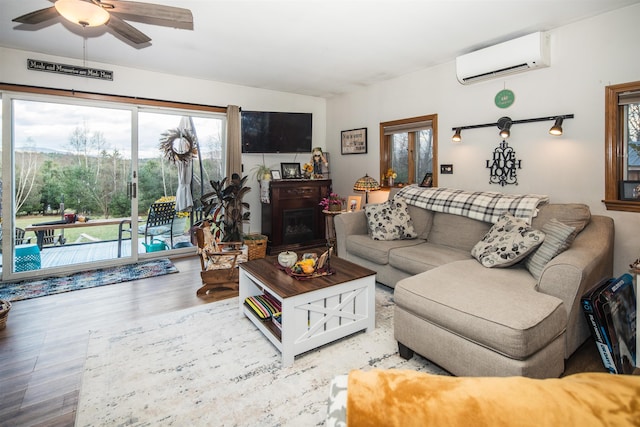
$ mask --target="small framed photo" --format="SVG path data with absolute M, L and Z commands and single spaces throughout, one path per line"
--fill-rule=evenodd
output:
M 278 180 L 282 179 L 281 175 L 281 171 L 279 170 L 271 170 L 271 175 L 273 180 Z
M 301 174 L 300 163 L 281 163 L 282 179 L 297 179 L 301 178 Z
M 620 181 L 620 200 L 635 201 L 640 201 L 640 181 Z
M 341 133 L 341 154 L 367 154 L 367 128 L 361 128 L 359 129 L 355 129 L 343 131 Z
M 422 187 L 432 187 L 433 185 L 433 175 L 431 172 L 427 172 L 419 186 Z
M 361 196 L 355 195 L 353 196 L 349 196 L 348 199 L 347 206 L 347 210 L 351 212 L 359 211 L 361 208 Z

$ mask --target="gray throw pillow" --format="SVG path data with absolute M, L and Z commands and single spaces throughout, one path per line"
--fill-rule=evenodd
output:
M 545 237 L 544 233 L 540 231 L 531 229 L 526 221 L 515 217 L 509 213 L 504 213 L 493 226 L 480 242 L 473 247 L 471 254 L 475 258 L 485 267 L 507 267 L 517 263 L 524 258 L 541 244 Z
M 575 237 L 574 231 L 577 229 L 567 225 L 555 219 L 551 219 L 541 228 L 545 235 L 544 242 L 538 247 L 536 251 L 530 254 L 525 261 L 525 266 L 535 279 L 539 280 L 543 270 L 547 263 L 556 256 L 570 247 Z
M 369 235 L 375 240 L 393 240 L 412 239 L 418 237 L 408 212 L 408 207 L 403 197 L 394 197 L 386 202 L 378 204 L 370 205 L 365 206 L 365 215 L 367 219 Z

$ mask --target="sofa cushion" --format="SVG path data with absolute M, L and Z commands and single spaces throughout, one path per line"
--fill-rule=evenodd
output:
M 508 267 L 518 262 L 523 259 L 538 246 L 544 241 L 544 233 L 538 230 L 531 229 L 526 221 L 515 217 L 509 213 L 504 213 L 485 236 L 473 248 L 471 252 L 472 256 L 478 260 L 484 267 Z
M 394 248 L 389 253 L 389 265 L 409 274 L 417 274 L 453 261 L 464 260 L 471 259 L 470 252 L 426 242 L 419 245 Z
M 544 225 L 552 219 L 555 219 L 562 223 L 576 228 L 575 233 L 576 235 L 582 231 L 590 221 L 591 215 L 589 207 L 584 204 L 569 203 L 565 204 L 549 204 L 541 206 L 537 216 L 532 219 L 532 228 L 541 230 Z
M 365 259 L 382 266 L 388 264 L 389 260 L 389 250 L 401 247 L 412 247 L 424 243 L 424 240 L 419 239 L 405 240 L 379 241 L 375 241 L 367 235 L 352 235 L 347 237 L 346 242 L 346 249 L 348 253 Z
M 598 372 L 579 373 L 562 378 L 534 379 L 515 376 L 506 378 L 486 377 L 455 377 L 419 372 L 406 369 L 379 369 L 350 371 L 348 378 L 343 423 L 333 425 L 364 426 L 445 426 L 452 427 L 485 426 L 612 426 L 637 425 L 640 402 L 640 377 L 631 375 L 614 375 Z M 337 402 L 332 402 L 331 410 L 337 412 Z
M 414 206 L 408 204 L 408 211 L 413 223 L 414 228 L 417 234 L 418 234 L 418 238 L 426 240 L 432 227 L 435 212 Z
M 445 213 L 433 213 L 433 224 L 428 235 L 427 240 L 431 243 L 442 245 L 470 252 L 474 245 L 491 229 L 491 224 L 477 220 L 458 215 Z
M 542 244 L 532 253 L 525 259 L 525 266 L 537 281 L 539 280 L 545 265 L 552 259 L 560 253 L 568 249 L 575 237 L 574 233 L 576 228 L 564 224 L 554 219 L 552 219 L 541 228 L 545 234 L 545 238 Z
M 567 323 L 566 311 L 560 299 L 535 291 L 536 281 L 526 269 L 517 266 L 507 269 L 487 269 L 474 260 L 452 262 L 397 282 L 394 292 L 395 310 L 405 310 L 452 333 L 513 359 L 524 360 L 546 346 L 565 331 Z
M 399 197 L 395 197 L 386 202 L 378 204 L 368 205 L 365 208 L 365 214 L 367 219 L 369 235 L 375 240 L 384 240 L 382 241 L 405 239 L 412 239 L 417 237 L 411 218 L 409 215 L 407 205 L 403 198 Z

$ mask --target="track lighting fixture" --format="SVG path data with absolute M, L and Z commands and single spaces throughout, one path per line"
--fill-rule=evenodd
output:
M 550 128 L 549 132 L 550 134 L 555 136 L 559 136 L 563 134 L 562 124 L 564 119 L 563 117 L 559 117 L 555 119 L 555 124 Z
M 461 128 L 456 128 L 455 131 L 454 136 L 453 134 L 452 140 L 455 142 L 459 142 L 462 140 L 461 133 Z
M 511 118 L 507 117 L 503 117 L 498 120 L 497 125 L 500 130 L 499 134 L 502 139 L 507 139 L 510 135 L 510 128 L 512 124 Z
M 462 140 L 461 133 L 462 130 L 497 126 L 500 130 L 500 135 L 504 140 L 510 136 L 510 129 L 512 125 L 516 124 L 555 120 L 555 123 L 548 132 L 552 135 L 558 136 L 563 134 L 562 125 L 564 119 L 573 119 L 575 115 L 571 114 L 551 116 L 519 120 L 513 120 L 508 117 L 502 117 L 495 123 L 490 123 L 477 125 L 461 126 L 451 128 L 455 132 L 452 138 L 453 142 L 459 142 Z

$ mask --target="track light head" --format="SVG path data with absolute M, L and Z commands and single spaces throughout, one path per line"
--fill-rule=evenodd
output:
M 563 132 L 562 126 L 564 118 L 562 117 L 557 117 L 555 121 L 555 124 L 550 128 L 549 133 L 552 135 L 556 136 L 560 136 L 564 133 Z
M 460 142 L 462 140 L 461 133 L 462 128 L 457 128 L 452 138 L 452 141 L 456 142 Z
M 498 120 L 497 125 L 500 130 L 499 134 L 501 138 L 505 139 L 509 137 L 510 135 L 510 128 L 513 122 L 512 121 L 509 117 L 502 117 Z

